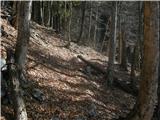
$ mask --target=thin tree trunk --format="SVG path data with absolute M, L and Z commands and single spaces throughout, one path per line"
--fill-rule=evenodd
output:
M 131 79 L 131 84 L 134 84 L 135 86 L 135 80 L 134 82 L 135 76 L 135 68 L 136 60 L 135 62 L 136 53 L 136 49 L 137 47 L 135 45 L 131 58 L 132 56 L 131 61 L 131 71 L 130 75 Z
M 88 37 L 88 41 L 90 41 L 91 33 L 92 20 L 92 1 L 90 1 L 90 11 L 89 22 L 89 26 Z
M 109 26 L 110 20 L 110 16 L 107 22 L 106 20 L 107 24 L 106 22 L 106 30 L 102 41 L 102 45 L 100 49 L 100 52 L 102 52 L 103 48 L 106 43 L 107 33 L 107 27 Z
M 138 44 L 139 48 L 138 47 L 139 51 L 139 70 L 143 69 L 142 68 L 142 64 L 143 50 L 143 25 L 144 27 L 143 22 L 143 3 L 144 2 L 140 1 L 139 6 L 139 38 L 138 42 L 139 40 Z
M 82 38 L 84 25 L 85 17 L 85 13 L 86 5 L 86 1 L 82 1 L 82 15 L 81 24 L 79 37 L 77 42 L 80 42 L 81 38 Z
M 70 11 L 69 10 L 70 14 L 68 26 L 67 36 L 68 38 L 68 42 L 66 46 L 67 47 L 71 46 L 70 45 L 71 39 L 71 34 L 70 36 L 71 32 L 71 27 L 72 13 L 72 2 L 70 2 L 69 6 L 70 4 L 70 9 L 69 7 Z
M 158 78 L 158 88 L 157 92 L 158 98 L 158 102 L 155 109 L 154 113 L 154 117 L 158 120 L 160 119 L 160 51 L 159 54 L 159 70 L 158 75 L 159 73 Z M 160 12 L 159 14 L 158 17 L 159 15 L 159 20 L 157 21 L 159 25 L 158 24 L 159 28 L 158 27 L 159 31 L 158 29 L 159 33 L 159 40 L 160 38 L 160 21 L 159 23 L 160 17 Z M 159 3 L 159 13 L 160 11 L 160 1 Z M 159 42 L 159 52 L 160 50 L 160 40 Z M 154 119 L 153 118 L 153 120 L 154 120 Z
M 64 11 L 64 28 L 63 26 L 64 30 L 64 39 L 66 39 L 66 0 L 65 2 L 64 5 L 65 3 L 64 8 L 65 6 Z
M 122 32 L 122 37 L 121 35 L 122 39 L 121 43 L 122 41 L 121 46 L 122 44 L 121 48 L 122 46 L 121 51 L 121 62 L 120 66 L 123 70 L 127 70 L 127 66 L 126 55 L 127 57 L 126 52 L 126 42 L 125 37 L 126 35 L 123 29 Z
M 118 13 L 118 24 L 117 22 L 118 26 L 117 24 L 118 28 L 118 49 L 119 47 L 118 56 L 118 60 L 119 64 L 121 64 L 121 60 L 122 54 L 121 55 L 122 51 L 122 34 L 121 21 L 121 2 L 119 2 L 118 7 L 119 8 Z
M 17 4 L 18 2 L 17 1 L 13 1 L 13 15 L 16 15 L 18 7 Z
M 33 1 L 32 6 L 33 10 L 32 8 L 33 15 L 32 13 L 33 17 L 33 20 L 39 24 L 43 23 L 42 22 L 41 14 L 41 10 L 40 1 Z
M 44 4 L 44 17 L 45 15 L 44 24 L 45 26 L 49 27 L 50 23 L 50 9 L 51 11 L 50 6 L 50 1 L 45 1 Z
M 119 51 L 118 56 L 119 54 L 118 59 L 120 65 L 122 61 L 121 62 L 122 56 L 122 33 L 121 28 L 121 24 L 120 22 L 119 29 L 119 37 L 118 35 L 119 40 L 118 43 Z M 119 21 L 120 21 L 120 20 L 119 19 Z
M 108 65 L 107 74 L 107 85 L 110 85 L 108 86 L 112 85 L 113 79 L 113 68 L 115 57 L 115 49 L 116 37 L 117 27 L 116 29 L 117 25 L 117 1 L 112 4 L 114 4 L 115 3 L 114 7 L 115 5 L 115 10 L 113 10 L 112 18 L 110 19 L 112 19 L 111 23 L 112 21 L 111 26 L 111 30 L 110 34 L 111 34 L 110 42 L 109 57 Z
M 43 1 L 40 1 L 40 10 L 42 22 L 41 24 L 44 25 L 44 13 L 43 8 L 44 10 L 43 5 L 44 4 Z
M 118 59 L 120 65 L 122 61 L 121 62 L 122 56 L 122 32 L 120 28 L 119 34 L 119 38 L 118 36 L 119 40 L 118 42 L 119 52 L 119 56 Z
M 100 6 L 96 5 L 96 16 L 95 23 L 94 36 L 93 41 L 94 39 L 94 48 L 96 48 L 97 42 L 96 36 L 97 32 L 97 27 L 98 15 L 98 7 Z

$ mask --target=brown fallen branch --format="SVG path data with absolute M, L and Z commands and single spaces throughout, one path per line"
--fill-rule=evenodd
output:
M 10 96 L 11 100 L 12 99 L 15 116 L 15 119 L 18 120 L 27 120 L 27 114 L 24 101 L 23 100 L 20 87 L 19 74 L 17 67 L 18 68 L 15 64 L 8 64 L 7 66 L 8 78 L 7 82 L 9 90 Z M 7 52 L 7 62 L 10 62 L 11 63 L 14 58 L 13 59 L 13 54 L 11 53 L 14 53 L 10 50 L 8 51 Z
M 134 96 L 137 96 L 138 94 L 138 88 L 137 87 L 130 84 L 126 84 L 125 82 L 118 80 L 118 77 L 116 76 L 116 72 L 114 72 L 115 75 L 114 76 L 113 85 L 118 88 Z M 98 72 L 103 73 L 101 74 L 107 75 L 107 70 L 105 70 L 101 68 L 94 64 L 95 63 L 90 62 L 84 58 L 80 55 L 76 56 L 88 65 L 90 66 Z

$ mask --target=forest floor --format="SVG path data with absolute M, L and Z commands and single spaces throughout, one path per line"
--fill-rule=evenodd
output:
M 110 120 L 119 116 L 125 116 L 131 109 L 135 103 L 135 99 L 132 95 L 128 94 L 121 90 L 116 88 L 110 88 L 106 86 L 106 79 L 104 79 L 104 75 L 96 73 L 92 69 L 92 72 L 87 71 L 88 67 L 84 62 L 77 58 L 77 54 L 82 56 L 89 61 L 95 63 L 105 70 L 107 67 L 107 57 L 89 47 L 84 46 L 80 46 L 72 42 L 69 48 L 64 47 L 66 41 L 63 40 L 60 35 L 56 34 L 53 30 L 43 27 L 31 21 L 31 34 L 28 51 L 27 61 L 26 68 L 26 72 L 27 80 L 30 85 L 25 88 L 23 88 L 26 107 L 29 120 Z M 14 49 L 16 41 L 17 34 L 17 30 L 12 27 L 5 19 L 1 19 L 1 24 L 4 28 L 4 30 L 8 35 L 1 37 L 1 47 Z M 1 119 L 11 119 L 13 112 L 11 105 L 1 105 Z M 36 100 L 32 95 L 32 94 L 35 89 L 40 90 L 43 95 L 43 100 L 41 101 Z M 126 73 L 125 77 L 129 77 L 128 73 Z

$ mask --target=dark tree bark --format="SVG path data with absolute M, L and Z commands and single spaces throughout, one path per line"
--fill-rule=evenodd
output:
M 124 30 L 122 30 L 122 32 L 121 36 L 122 34 L 121 39 L 121 59 L 120 57 L 121 61 L 120 67 L 124 70 L 127 70 L 127 64 L 126 57 L 127 59 L 126 50 L 126 44 L 125 35 L 126 35 Z M 124 26 L 123 25 L 123 27 L 124 27 Z
M 135 69 L 136 65 L 135 67 L 136 61 L 135 62 L 136 52 L 136 48 L 138 47 L 134 47 L 134 48 L 131 58 L 132 56 L 131 61 L 131 71 L 130 75 L 131 79 L 131 84 L 135 84 Z
M 155 109 L 154 114 L 154 116 L 152 116 L 158 120 L 160 119 L 160 51 L 159 53 L 159 70 L 158 75 L 159 73 L 158 78 L 158 91 L 157 89 L 158 102 Z M 158 21 L 157 21 L 159 25 L 159 29 L 158 27 L 159 30 L 159 34 L 160 32 L 160 22 Z M 160 11 L 160 1 L 159 3 L 159 13 Z M 159 52 L 160 50 L 160 40 L 159 42 Z M 159 21 L 160 19 L 160 12 L 159 14 Z M 160 38 L 159 37 L 159 39 L 160 39 Z M 153 118 L 153 120 L 154 120 L 154 119 Z
M 32 6 L 32 12 L 33 12 L 32 16 L 33 20 L 39 24 L 43 23 L 42 22 L 41 14 L 41 10 L 40 1 L 33 1 Z
M 96 48 L 97 44 L 97 38 L 96 40 L 97 34 L 97 26 L 98 20 L 99 6 L 99 2 L 96 6 L 96 11 L 95 15 L 96 13 L 95 17 L 95 21 L 94 25 L 95 23 L 94 28 L 94 33 L 93 37 L 94 43 L 94 48 Z
M 81 24 L 79 37 L 77 41 L 78 42 L 80 42 L 81 38 L 83 34 L 83 31 L 85 18 L 86 5 L 86 1 L 82 1 L 82 15 Z
M 50 23 L 50 10 L 51 12 L 50 6 L 50 2 L 52 1 L 44 1 L 44 17 L 43 15 L 44 19 L 44 25 L 48 27 L 49 27 Z
M 143 29 L 144 25 L 143 21 L 144 15 L 143 13 L 144 5 L 142 1 L 139 3 L 139 44 L 138 42 L 139 50 L 139 67 L 140 71 L 142 68 L 142 64 L 143 50 L 143 41 L 144 37 L 143 39 L 144 30 Z
M 90 41 L 91 36 L 91 32 L 92 20 L 92 1 L 90 1 L 90 9 L 89 22 L 89 26 L 88 37 L 88 41 Z
M 68 42 L 66 46 L 67 47 L 71 46 L 70 45 L 71 39 L 71 27 L 72 13 L 72 2 L 69 3 L 69 8 L 70 12 L 69 10 L 70 14 L 68 22 L 68 26 L 67 35 Z
M 108 64 L 107 75 L 107 85 L 110 85 L 108 86 L 112 85 L 113 79 L 113 67 L 115 56 L 115 46 L 116 38 L 116 34 L 117 30 L 116 32 L 117 28 L 116 30 L 117 22 L 117 2 L 112 3 L 114 4 L 114 7 L 111 20 L 112 24 L 111 22 L 111 30 L 110 35 L 111 33 L 110 41 L 109 58 Z

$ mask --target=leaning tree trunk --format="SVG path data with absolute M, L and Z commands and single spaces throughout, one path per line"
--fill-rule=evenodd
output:
M 127 118 L 127 120 L 151 120 L 151 119 L 153 115 L 155 105 L 157 97 L 157 92 L 158 74 L 158 68 L 159 60 L 158 62 L 159 54 L 159 35 L 157 20 L 158 22 L 157 16 L 158 18 L 158 6 L 157 2 L 151 2 L 147 1 L 144 5 L 144 53 L 142 71 L 142 79 L 140 83 L 140 89 L 138 98 L 137 111 L 130 117 L 132 118 Z
M 115 5 L 115 10 L 113 10 L 112 19 L 111 17 L 112 21 L 111 26 L 111 30 L 110 34 L 111 34 L 110 42 L 109 57 L 108 65 L 107 74 L 107 85 L 110 85 L 108 86 L 112 85 L 113 79 L 113 68 L 115 56 L 115 48 L 116 38 L 116 34 L 117 30 L 116 32 L 117 20 L 117 2 L 116 1 L 114 7 Z

